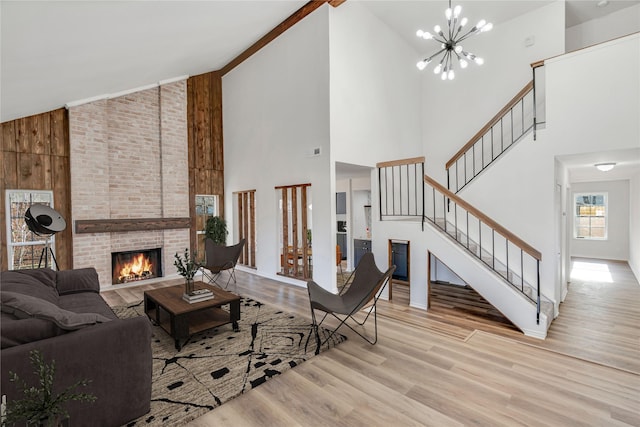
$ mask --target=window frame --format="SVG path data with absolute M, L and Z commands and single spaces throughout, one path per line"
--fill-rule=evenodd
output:
M 37 239 L 21 242 L 13 242 L 12 220 L 17 218 L 11 216 L 11 196 L 15 194 L 29 195 L 29 202 L 32 206 L 34 195 L 45 195 L 49 197 L 49 206 L 54 208 L 54 195 L 52 190 L 40 190 L 18 189 L 7 189 L 5 192 L 5 218 L 7 253 L 7 264 L 8 270 L 15 270 L 14 259 L 15 248 L 19 247 L 38 246 L 44 245 L 46 249 L 48 243 L 54 258 L 55 256 L 55 234 L 46 237 L 38 235 L 30 231 L 33 235 L 39 237 Z M 32 261 L 32 268 L 36 268 L 35 264 Z M 45 256 L 50 257 L 49 252 Z
M 592 192 L 578 192 L 573 194 L 573 238 L 577 240 L 583 240 L 604 241 L 608 240 L 609 209 L 608 204 L 608 192 L 602 191 L 596 191 Z M 584 227 L 579 225 L 579 218 L 604 218 L 604 237 L 596 237 L 592 236 L 592 230 L 591 219 L 589 226 L 589 236 L 579 236 L 578 229 Z M 603 198 L 603 205 L 592 204 L 589 206 L 604 206 L 604 215 L 579 215 L 579 206 L 585 206 L 584 204 L 579 205 L 577 199 L 587 197 L 594 198 L 599 197 Z

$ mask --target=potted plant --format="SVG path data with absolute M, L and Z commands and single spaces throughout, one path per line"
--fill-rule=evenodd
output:
M 38 379 L 38 385 L 29 385 L 14 372 L 9 372 L 11 382 L 15 382 L 23 395 L 22 399 L 9 401 L 6 405 L 6 415 L 3 421 L 3 425 L 13 425 L 18 422 L 24 422 L 28 425 L 45 426 L 69 425 L 69 415 L 63 404 L 69 401 L 78 401 L 93 402 L 97 399 L 93 394 L 74 392 L 79 386 L 86 387 L 91 381 L 85 379 L 78 381 L 57 394 L 54 391 L 55 360 L 52 360 L 50 365 L 45 363 L 43 355 L 38 350 L 34 350 L 30 352 L 30 361 L 34 369 L 34 373 Z
M 174 264 L 179 274 L 185 278 L 185 292 L 189 295 L 193 293 L 194 287 L 194 277 L 201 266 L 197 261 L 197 254 L 195 251 L 191 256 L 187 247 L 185 249 L 183 258 L 178 252 L 174 254 L 175 259 Z
M 227 226 L 225 219 L 218 216 L 208 217 L 205 227 L 205 233 L 206 237 L 211 239 L 215 244 L 222 245 L 226 245 L 226 236 L 228 235 Z

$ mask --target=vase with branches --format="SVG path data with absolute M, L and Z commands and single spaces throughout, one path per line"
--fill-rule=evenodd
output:
M 194 289 L 194 277 L 201 266 L 197 259 L 197 252 L 190 253 L 188 248 L 185 248 L 183 257 L 179 253 L 175 253 L 174 258 L 174 264 L 179 274 L 185 278 L 185 292 L 188 294 L 192 294 Z

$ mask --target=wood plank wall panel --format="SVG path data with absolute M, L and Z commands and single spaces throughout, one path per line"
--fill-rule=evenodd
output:
M 307 193 L 311 183 L 286 186 L 281 186 L 275 187 L 276 191 L 280 190 L 282 199 L 282 234 L 283 246 L 281 249 L 281 262 L 279 275 L 306 280 L 310 279 L 312 275 L 312 267 L 311 263 L 312 255 L 312 251 L 306 236 L 307 232 Z M 291 215 L 289 215 L 289 200 L 291 200 Z
M 66 219 L 68 226 L 66 230 L 55 235 L 56 258 L 60 269 L 73 269 L 72 243 L 70 191 L 70 172 L 68 114 L 64 108 L 52 111 L 3 123 L 2 122 L 0 136 L 2 179 L 0 183 L 0 243 L 2 247 L 2 255 L 0 259 L 0 269 L 4 270 L 8 269 L 5 200 L 5 189 L 32 190 L 52 190 L 54 195 L 54 208 Z
M 222 122 L 222 76 L 220 72 L 215 71 L 191 77 L 187 81 L 187 116 L 188 128 L 190 217 L 195 219 L 195 195 L 202 194 L 219 196 L 219 215 L 224 217 L 224 168 Z M 192 250 L 197 250 L 196 225 L 192 220 L 191 233 Z
M 256 268 L 255 258 L 256 248 L 255 221 L 256 216 L 255 197 L 256 190 L 247 190 L 233 193 L 236 200 L 236 221 L 238 233 L 238 241 L 243 238 L 247 240 L 239 259 L 239 263 L 247 267 Z

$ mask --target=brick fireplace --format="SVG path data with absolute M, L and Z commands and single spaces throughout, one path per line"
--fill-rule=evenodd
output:
M 188 151 L 186 109 L 186 79 L 114 98 L 103 99 L 69 108 L 71 181 L 71 199 L 73 223 L 73 254 L 74 268 L 95 267 L 98 272 L 102 289 L 113 285 L 111 253 L 159 248 L 161 260 L 172 259 L 173 254 L 190 246 L 189 230 L 184 224 L 189 215 Z M 173 264 L 165 263 L 158 274 L 164 276 L 176 274 Z M 103 224 L 103 227 L 79 227 L 83 224 Z

